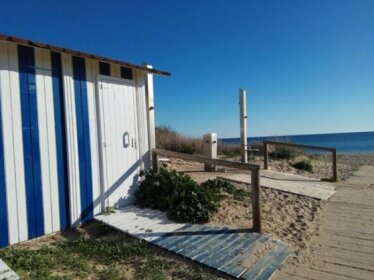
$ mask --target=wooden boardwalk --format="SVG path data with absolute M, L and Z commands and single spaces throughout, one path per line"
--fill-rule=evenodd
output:
M 141 209 L 134 206 L 128 206 L 118 210 L 114 213 L 110 215 L 98 215 L 95 219 L 121 231 L 129 234 L 139 239 L 145 240 L 155 245 L 212 268 L 237 278 L 248 279 L 269 279 L 278 269 L 287 258 L 289 254 L 287 245 L 280 241 L 272 239 L 265 235 L 254 233 L 249 229 L 240 229 L 236 230 L 232 229 L 200 225 L 180 224 L 172 222 L 166 218 L 165 213 L 156 210 L 146 209 Z
M 340 183 L 336 193 L 327 203 L 323 219 L 319 238 L 312 244 L 313 248 L 311 257 L 311 261 L 297 265 L 285 264 L 275 278 L 280 279 L 312 280 L 313 279 L 370 280 L 374 279 L 374 166 L 362 167 L 351 177 L 345 182 Z
M 288 192 L 302 195 L 316 198 L 324 200 L 328 200 L 335 192 L 335 188 L 333 184 L 328 182 L 324 182 L 318 179 L 316 179 L 298 175 L 282 173 L 280 172 L 268 170 L 261 170 L 261 186 L 275 189 Z M 235 182 L 242 183 L 250 184 L 250 176 L 247 174 L 238 173 L 236 174 L 230 174 L 219 176 L 222 178 L 230 180 Z

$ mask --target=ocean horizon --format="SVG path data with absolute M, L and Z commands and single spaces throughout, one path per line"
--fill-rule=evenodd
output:
M 265 140 L 285 141 L 297 144 L 332 147 L 337 149 L 337 153 L 374 153 L 374 130 L 369 132 L 355 132 L 339 133 L 317 134 L 293 135 L 276 136 L 256 137 L 248 137 L 248 144 L 255 142 L 261 142 Z M 218 140 L 226 144 L 240 144 L 240 138 L 222 138 Z

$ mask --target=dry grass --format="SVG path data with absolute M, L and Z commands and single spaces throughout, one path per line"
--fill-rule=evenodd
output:
M 193 154 L 203 154 L 203 139 L 185 136 L 179 133 L 173 129 L 167 126 L 160 126 L 156 128 L 156 144 L 157 148 L 159 148 L 182 153 Z M 234 157 L 240 155 L 240 144 L 226 144 L 219 141 L 217 149 L 219 155 L 224 155 L 230 157 Z
M 156 146 L 159 148 L 182 153 L 193 154 L 203 154 L 203 142 L 202 138 L 197 138 L 185 136 L 176 131 L 170 127 L 166 126 L 156 127 Z M 274 158 L 283 159 L 290 159 L 303 153 L 300 149 L 294 148 L 274 146 L 269 146 L 269 155 Z M 219 141 L 217 149 L 218 155 L 232 158 L 240 155 L 240 144 L 229 144 Z M 249 147 L 253 150 L 249 154 L 249 156 L 263 156 L 263 143 L 259 141 L 249 143 Z M 289 142 L 289 139 L 285 138 L 278 138 L 280 137 L 272 139 L 275 141 L 282 142 Z
M 180 134 L 171 128 L 166 126 L 160 126 L 156 128 L 156 144 L 157 148 L 159 148 L 177 152 L 191 154 L 203 154 L 203 140 L 201 139 L 184 136 Z

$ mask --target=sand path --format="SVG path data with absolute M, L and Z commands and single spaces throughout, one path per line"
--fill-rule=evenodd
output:
M 336 193 L 327 204 L 321 224 L 321 229 L 320 236 L 311 244 L 313 255 L 310 262 L 300 264 L 296 264 L 286 263 L 279 272 L 275 275 L 274 279 L 340 279 L 344 280 L 353 279 L 363 280 L 370 279 L 374 279 L 374 166 L 363 166 L 350 177 L 347 181 L 341 182 Z

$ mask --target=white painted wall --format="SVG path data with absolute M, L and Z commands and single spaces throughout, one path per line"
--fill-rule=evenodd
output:
M 23 149 L 20 92 L 18 65 L 17 44 L 0 40 L 0 92 L 3 130 L 5 174 L 8 210 L 8 228 L 10 244 L 17 243 L 28 239 L 24 161 Z M 57 165 L 55 124 L 52 86 L 50 50 L 35 48 L 35 66 L 38 114 L 39 136 L 42 175 L 41 173 L 43 199 L 45 234 L 60 231 L 60 208 L 58 196 L 58 174 Z M 68 177 L 70 204 L 71 225 L 76 226 L 81 222 L 80 217 L 81 213 L 77 124 L 72 62 L 72 56 L 68 54 L 61 54 L 63 77 L 65 119 L 68 168 Z M 85 59 L 89 120 L 93 202 L 94 206 L 94 214 L 102 213 L 103 209 L 101 194 L 101 182 L 98 121 L 100 114 L 97 110 L 97 98 L 98 94 L 97 79 L 99 72 L 99 61 L 91 59 Z M 148 168 L 150 155 L 149 150 L 148 115 L 145 79 L 147 79 L 147 74 L 138 70 L 133 72 L 137 108 L 138 152 L 144 168 Z M 111 77 L 120 78 L 120 65 L 110 64 Z

